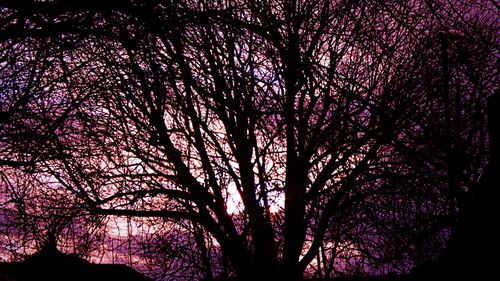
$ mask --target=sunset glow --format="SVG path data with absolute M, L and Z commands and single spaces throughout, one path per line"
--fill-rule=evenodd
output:
M 482 280 L 496 268 L 490 256 L 498 239 L 497 208 L 500 162 L 499 33 L 498 4 L 490 0 L 414 0 L 410 1 L 284 0 L 179 1 L 159 0 L 70 1 L 0 0 L 0 280 L 39 281 L 301 281 L 362 280 L 397 281 Z

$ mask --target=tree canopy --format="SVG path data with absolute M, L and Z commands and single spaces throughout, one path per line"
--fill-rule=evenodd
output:
M 4 207 L 40 215 L 45 210 L 76 210 L 67 217 L 86 215 L 111 215 L 162 219 L 181 225 L 188 222 L 202 252 L 209 240 L 231 266 L 230 273 L 242 280 L 301 280 L 305 271 L 328 277 L 339 272 L 398 273 L 435 258 L 444 245 L 460 207 L 478 181 L 487 160 L 485 98 L 496 90 L 498 79 L 498 29 L 493 1 L 352 1 L 348 0 L 258 1 L 132 1 L 55 1 L 0 1 L 0 164 L 2 168 Z M 212 278 L 210 259 L 206 257 L 206 278 Z

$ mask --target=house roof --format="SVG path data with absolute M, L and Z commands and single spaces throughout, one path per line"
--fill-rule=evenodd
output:
M 34 280 L 45 281 L 67 281 L 69 280 L 80 281 L 152 281 L 153 280 L 135 270 L 123 264 L 94 264 L 75 255 L 70 255 L 62 253 L 56 249 L 45 249 L 20 262 L 0 263 L 0 276 L 6 276 L 16 281 L 30 281 Z

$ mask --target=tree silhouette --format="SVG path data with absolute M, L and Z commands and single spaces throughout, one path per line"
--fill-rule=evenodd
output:
M 457 2 L 451 5 L 438 1 L 416 1 L 409 3 L 362 1 L 156 1 L 88 1 L 78 4 L 62 1 L 2 1 L 2 42 L 2 165 L 31 164 L 28 172 L 51 183 L 43 188 L 63 189 L 72 193 L 72 200 L 89 214 L 167 218 L 182 222 L 189 221 L 202 237 L 214 238 L 239 280 L 302 280 L 304 271 L 315 262 L 318 273 L 333 274 L 335 259 L 345 259 L 346 271 L 373 272 L 401 271 L 436 257 L 445 241 L 460 201 L 478 180 L 486 161 L 484 98 L 491 93 L 498 76 L 492 62 L 496 30 L 489 7 Z M 462 41 L 452 38 L 443 49 L 442 34 L 452 26 L 461 28 Z M 462 15 L 481 15 L 477 22 Z

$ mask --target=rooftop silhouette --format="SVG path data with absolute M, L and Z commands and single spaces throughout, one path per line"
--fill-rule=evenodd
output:
M 65 254 L 58 250 L 53 240 L 49 239 L 49 242 L 38 252 L 28 257 L 23 262 L 8 262 L 0 263 L 0 280 L 28 281 L 32 280 L 47 281 L 61 281 L 65 280 L 84 281 L 145 281 L 153 281 L 151 279 L 128 266 L 123 264 L 95 264 L 73 254 Z

